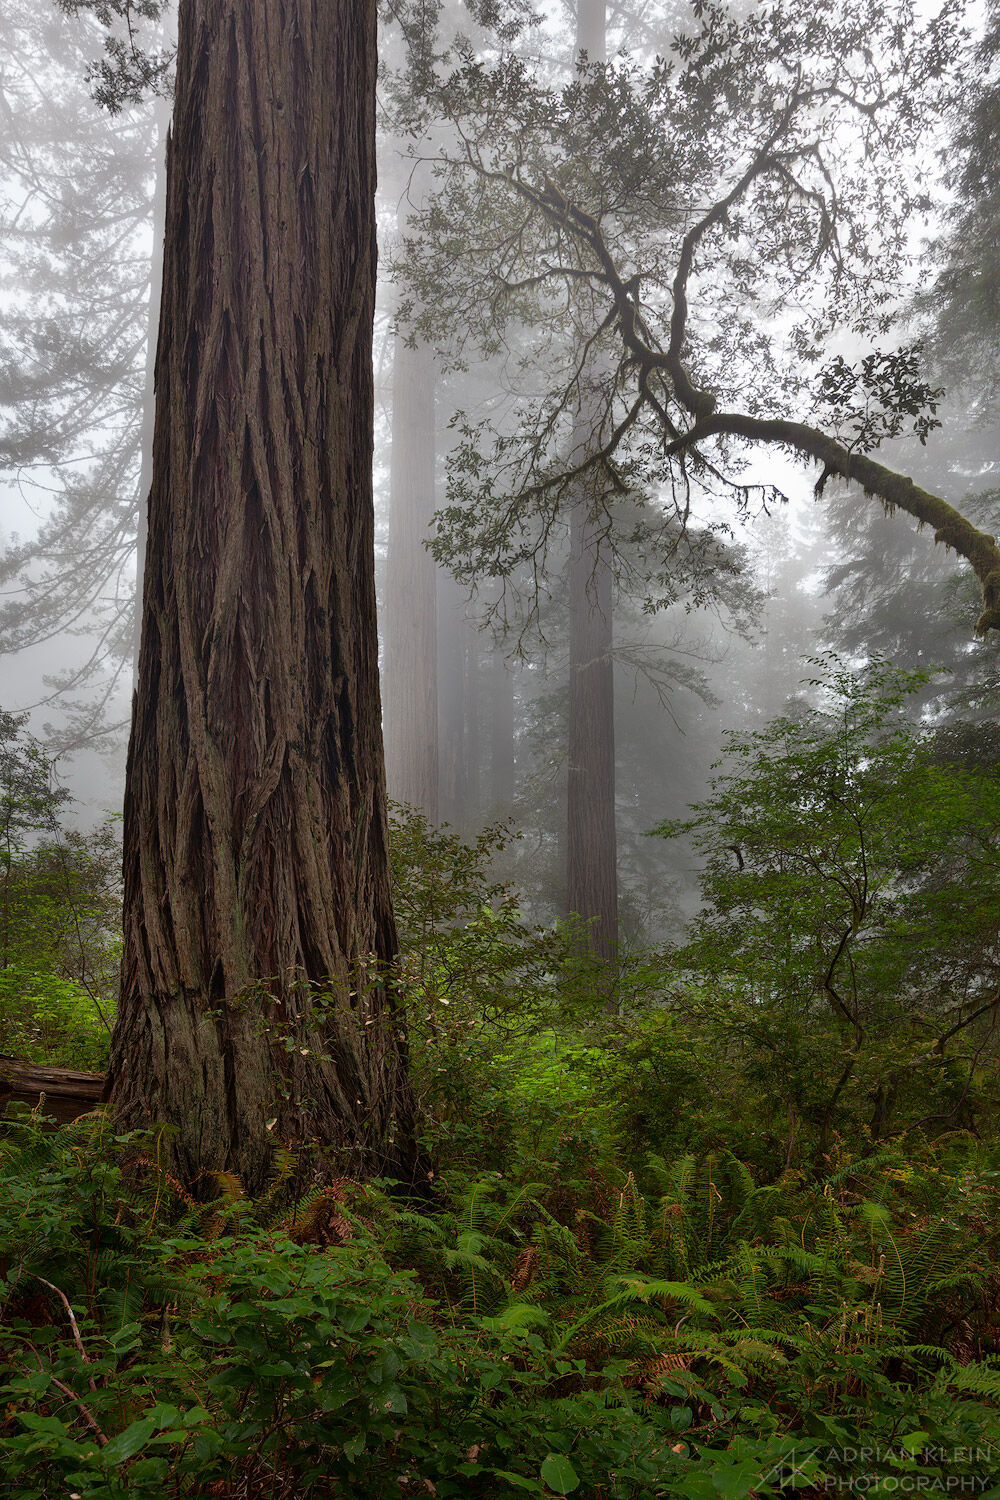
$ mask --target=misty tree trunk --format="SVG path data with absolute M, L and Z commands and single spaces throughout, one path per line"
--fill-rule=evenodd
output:
M 480 823 L 484 816 L 483 773 L 484 748 L 482 742 L 482 722 L 486 684 L 482 666 L 483 638 L 473 622 L 466 620 L 463 653 L 465 769 L 467 806 L 466 813 L 467 826 Z
M 491 655 L 491 739 L 492 800 L 494 812 L 509 817 L 514 799 L 515 781 L 515 753 L 514 744 L 515 720 L 514 677 L 502 650 L 496 648 Z
M 615 770 L 612 585 L 611 566 L 599 547 L 591 514 L 591 498 L 582 488 L 572 499 L 570 517 L 569 600 L 569 650 L 570 658 L 567 809 L 567 909 L 584 919 L 593 955 L 610 962 L 615 956 L 618 937 L 618 901 L 615 808 Z M 586 51 L 590 63 L 603 61 L 605 52 L 605 0 L 578 0 L 576 52 Z M 591 437 L 592 426 L 585 410 L 577 427 L 584 443 Z
M 618 903 L 615 801 L 615 748 L 611 570 L 598 545 L 586 497 L 574 498 L 570 519 L 569 596 L 570 611 L 569 648 L 570 652 L 567 848 L 567 909 L 586 922 L 590 949 L 599 958 L 613 961 L 618 941 Z
M 166 176 L 164 156 L 171 110 L 165 99 L 157 98 L 154 103 L 153 120 L 154 146 L 154 188 L 152 204 L 152 248 L 150 262 L 150 291 L 147 322 L 146 368 L 140 437 L 140 472 L 138 482 L 138 509 L 136 543 L 135 619 L 133 638 L 133 682 L 137 681 L 139 651 L 141 639 L 143 585 L 147 545 L 148 497 L 152 481 L 155 398 L 155 369 L 163 268 L 163 248 L 166 214 Z
M 384 622 L 385 660 L 384 683 L 386 734 L 386 772 L 390 796 L 421 809 L 432 823 L 438 822 L 437 567 L 424 544 L 430 536 L 435 504 L 435 375 L 433 355 L 427 348 L 411 349 L 397 333 L 393 363 L 390 513 Z
M 375 10 L 373 0 L 181 0 L 173 130 L 168 150 L 167 211 L 142 638 L 126 787 L 124 951 L 120 1010 L 112 1046 L 108 1092 L 121 1127 L 170 1122 L 164 1147 L 186 1179 L 224 1168 L 258 1189 L 277 1142 L 322 1149 L 334 1170 L 406 1170 L 413 1159 L 405 1042 L 383 969 L 397 948 L 388 881 L 374 591 L 372 506 Z
M 469 777 L 467 733 L 466 637 L 470 628 L 466 615 L 468 601 L 464 592 L 449 575 L 442 574 L 439 580 L 438 650 L 439 654 L 439 719 L 440 817 L 458 829 L 465 829 L 469 814 Z

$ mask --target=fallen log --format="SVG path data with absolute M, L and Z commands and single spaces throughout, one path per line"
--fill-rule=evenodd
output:
M 61 1123 L 67 1123 L 95 1109 L 102 1100 L 105 1080 L 105 1074 L 34 1065 L 0 1053 L 0 1116 L 5 1114 L 10 1103 L 22 1103 L 34 1109 L 44 1094 L 43 1114 Z

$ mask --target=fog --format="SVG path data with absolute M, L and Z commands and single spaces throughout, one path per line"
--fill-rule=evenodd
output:
M 583 254 L 551 207 L 573 193 L 604 216 L 608 245 L 645 296 L 650 340 L 668 338 L 672 255 L 714 179 L 692 140 L 657 181 L 629 182 L 628 150 L 652 151 L 637 122 L 634 146 L 589 138 L 582 117 L 546 123 L 536 91 L 570 83 L 581 44 L 590 62 L 650 76 L 692 17 L 680 4 L 613 10 L 582 0 L 579 15 L 551 6 L 533 27 L 515 17 L 502 37 L 460 7 L 442 8 L 427 59 L 396 15 L 384 17 L 378 106 L 380 277 L 375 341 L 377 561 L 388 793 L 470 838 L 488 823 L 509 819 L 521 835 L 501 865 L 545 920 L 577 909 L 607 943 L 676 934 L 697 905 L 697 863 L 684 841 L 649 838 L 649 829 L 703 799 L 728 733 L 753 731 L 790 709 L 823 650 L 951 669 L 919 702 L 924 715 L 988 717 L 995 708 L 996 647 L 973 639 L 977 588 L 968 570 L 913 523 L 832 477 L 816 499 L 820 469 L 781 447 L 729 445 L 718 460 L 677 465 L 647 412 L 599 469 L 582 471 L 576 491 L 557 475 L 602 446 L 629 402 L 629 365 L 603 326 L 606 285 L 587 274 L 544 282 L 559 253 Z M 27 715 L 75 800 L 70 818 L 86 825 L 120 805 L 131 696 L 139 517 L 151 465 L 151 283 L 158 276 L 156 207 L 169 79 L 148 62 L 171 56 L 171 12 L 127 39 L 121 7 L 35 7 L 0 0 L 0 487 L 2 708 Z M 878 185 L 865 180 L 865 130 L 818 108 L 812 120 L 827 156 L 789 199 L 733 208 L 697 291 L 697 376 L 730 404 L 808 417 L 829 359 L 919 346 L 910 386 L 894 386 L 899 421 L 880 436 L 879 458 L 956 503 L 970 495 L 980 525 L 995 519 L 995 331 L 973 307 L 955 193 L 961 99 L 922 124 L 917 154 Z M 448 99 L 442 81 L 474 59 L 509 68 L 507 103 L 526 120 L 491 124 L 503 97 Z M 454 167 L 461 154 L 524 185 L 520 248 L 511 249 L 512 198 L 499 208 Z M 893 407 L 892 379 L 827 407 L 850 441 L 852 420 Z M 843 173 L 842 226 L 810 215 L 834 170 Z M 550 217 L 529 225 L 530 193 L 550 181 Z M 728 150 L 742 127 L 734 118 L 703 123 Z M 933 397 L 934 427 L 913 436 L 913 418 Z M 839 267 L 819 241 L 843 233 Z M 872 248 L 853 270 L 846 264 L 867 232 Z M 907 182 L 920 202 L 901 212 Z

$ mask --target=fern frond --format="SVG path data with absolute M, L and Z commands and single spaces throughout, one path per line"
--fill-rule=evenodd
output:
M 1000 1355 L 961 1367 L 949 1372 L 948 1383 L 952 1389 L 970 1392 L 1000 1402 L 1000 1368 L 995 1367 Z
M 695 1311 L 711 1317 L 715 1317 L 715 1308 L 701 1293 L 688 1283 L 637 1276 L 619 1275 L 615 1279 L 623 1295 L 647 1303 L 658 1298 L 676 1301 Z

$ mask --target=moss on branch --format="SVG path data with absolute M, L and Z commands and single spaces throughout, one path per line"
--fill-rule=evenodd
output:
M 831 436 L 806 424 L 784 419 L 758 419 L 743 414 L 721 412 L 696 422 L 692 430 L 671 446 L 676 453 L 712 436 L 736 436 L 749 441 L 782 446 L 823 465 L 825 478 L 832 474 L 860 485 L 866 494 L 877 499 L 889 509 L 900 509 L 915 518 L 920 525 L 933 528 L 935 541 L 948 546 L 971 565 L 982 587 L 983 609 L 976 625 L 976 633 L 983 637 L 992 629 L 1000 630 L 1000 551 L 995 537 L 978 529 L 950 503 L 865 454 L 851 452 Z

